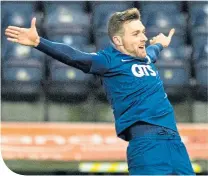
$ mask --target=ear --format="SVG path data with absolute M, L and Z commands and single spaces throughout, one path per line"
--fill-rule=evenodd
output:
M 123 44 L 121 36 L 113 36 L 112 41 L 113 39 L 114 44 L 118 46 L 122 46 Z

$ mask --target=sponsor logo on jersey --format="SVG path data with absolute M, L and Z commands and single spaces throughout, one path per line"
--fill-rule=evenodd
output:
M 151 76 L 155 76 L 157 75 L 155 71 L 154 71 L 150 65 L 143 65 L 133 64 L 131 68 L 132 72 L 136 77 Z

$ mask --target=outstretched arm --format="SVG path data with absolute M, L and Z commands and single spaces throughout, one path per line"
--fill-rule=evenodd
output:
M 43 38 L 40 37 L 40 41 L 36 48 L 37 49 L 52 57 L 57 60 L 70 66 L 72 66 L 81 70 L 86 73 L 90 72 L 92 66 L 101 69 L 98 71 L 103 72 L 105 72 L 105 68 L 106 70 L 108 64 L 106 59 L 102 54 L 98 53 L 88 53 L 82 52 L 71 47 L 67 45 L 62 43 L 52 42 Z M 95 65 L 96 63 L 100 63 L 100 65 Z M 95 71 L 94 71 L 95 73 L 97 72 Z
M 39 50 L 59 61 L 79 69 L 86 73 L 89 73 L 102 74 L 107 71 L 109 63 L 108 58 L 102 53 L 88 53 L 82 52 L 62 43 L 52 42 L 43 38 L 39 37 L 36 27 L 35 22 L 36 24 L 36 18 L 33 18 L 31 22 L 31 28 L 22 28 L 14 26 L 10 26 L 5 30 L 5 34 L 9 37 L 7 39 L 12 42 L 15 42 L 20 44 L 34 47 Z

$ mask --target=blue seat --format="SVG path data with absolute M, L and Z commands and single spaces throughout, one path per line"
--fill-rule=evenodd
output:
M 28 14 L 21 12 L 16 11 L 12 13 L 7 16 L 7 19 L 8 25 L 23 27 L 28 28 L 31 26 L 31 21 L 32 17 L 36 16 L 33 14 L 32 13 Z
M 52 33 L 88 33 L 90 28 L 90 20 L 89 15 L 82 10 L 80 9 L 73 8 L 73 6 L 70 6 L 70 2 L 67 3 L 69 3 L 68 7 L 65 3 L 62 3 L 53 8 L 53 10 L 49 11 L 51 10 L 46 11 L 44 24 L 43 27 L 47 34 L 49 35 Z
M 186 52 L 187 49 L 186 46 L 181 46 L 180 44 L 180 47 L 174 48 L 170 47 L 163 49 L 163 50 L 158 58 L 163 60 L 166 61 L 181 60 L 187 60 L 191 58 L 189 58 L 190 54 L 191 53 L 187 53 L 188 51 Z
M 92 19 L 93 29 L 97 30 L 99 28 L 103 28 L 107 29 L 107 24 L 108 20 L 112 14 L 119 11 L 123 11 L 128 9 L 129 8 L 133 7 L 133 2 L 105 2 L 99 1 L 95 2 L 95 1 L 91 3 L 92 5 Z
M 97 50 L 104 49 L 110 45 L 111 44 L 112 44 L 110 39 L 108 35 L 108 34 L 102 32 L 98 32 L 97 34 L 96 32 L 95 39 L 96 48 Z
M 3 19 L 2 24 L 3 27 L 7 27 L 9 25 L 13 25 L 23 27 L 30 27 L 31 18 L 35 16 L 36 4 L 36 2 L 19 2 L 13 3 L 15 2 L 10 2 L 6 1 L 8 2 L 2 2 L 2 15 Z
M 177 59 L 173 60 L 169 60 L 169 61 L 162 60 L 158 60 L 156 64 L 157 67 L 159 71 L 160 76 L 164 84 L 165 89 L 170 99 L 174 101 L 179 101 L 184 100 L 187 96 L 187 91 L 188 91 L 190 87 L 189 85 L 190 71 L 189 64 L 185 61 Z
M 60 62 L 56 61 L 52 61 L 50 65 L 49 72 L 50 72 L 49 77 L 47 89 L 47 94 L 50 99 L 54 101 L 67 101 L 72 103 L 76 102 L 77 103 L 85 101 L 87 99 L 90 92 L 89 82 L 92 77 L 92 75 L 83 73 L 82 71 L 64 64 Z
M 41 94 L 42 86 L 41 84 L 44 79 L 44 70 L 43 65 L 39 62 L 34 60 L 26 61 L 22 61 L 20 62 L 16 60 L 9 60 L 11 61 L 4 62 L 3 66 L 2 77 L 2 97 L 4 100 L 17 101 L 34 101 L 39 99 Z
M 148 13 L 155 12 L 166 12 L 175 13 L 173 14 L 181 12 L 182 8 L 182 4 L 181 2 L 173 1 L 172 2 L 168 1 L 167 2 L 161 1 L 155 1 L 155 2 L 153 1 L 149 2 L 145 1 L 141 1 L 139 4 L 139 8 L 140 8 L 142 13 L 145 12 L 150 12 Z
M 142 21 L 145 26 L 146 27 L 148 31 L 154 31 L 159 28 L 161 30 L 169 30 L 174 27 L 178 33 L 180 30 L 180 33 L 184 33 L 186 29 L 186 21 L 184 15 L 175 13 L 174 15 L 170 15 L 172 14 L 168 12 L 165 13 L 160 11 L 158 12 L 152 12 L 144 13 L 142 17 Z
M 105 31 L 107 34 L 107 25 L 110 18 L 115 11 L 115 10 L 112 9 L 112 11 L 107 13 L 103 11 L 104 12 L 98 12 L 100 13 L 94 16 L 93 17 L 93 22 L 92 20 L 93 26 L 93 32 L 95 33 L 99 30 Z
M 83 35 L 82 33 L 78 34 L 63 34 L 55 33 L 48 36 L 49 41 L 50 40 L 56 42 L 64 43 L 68 45 L 76 48 L 80 50 L 84 48 L 85 46 L 89 44 L 89 38 L 90 40 L 89 34 Z
M 71 1 L 70 2 L 68 1 L 69 2 L 65 1 L 47 1 L 43 2 L 43 4 L 44 10 L 46 14 L 50 15 L 54 13 L 54 11 L 63 6 L 67 7 L 65 8 L 73 9 L 77 11 L 85 11 L 86 6 L 86 2 L 82 1 L 73 1 L 75 2 Z
M 34 60 L 39 60 L 40 62 L 44 62 L 44 60 L 45 54 L 39 51 L 32 47 L 21 45 L 16 43 L 8 42 L 10 41 L 5 41 L 3 45 L 4 45 L 4 50 L 3 59 L 4 61 L 11 60 L 15 60 L 19 61 L 31 59 Z
M 202 2 L 202 1 L 200 2 L 188 2 L 188 10 L 190 18 L 189 19 L 189 26 L 193 32 L 194 31 L 203 33 L 207 33 L 208 23 L 208 15 L 207 10 L 208 12 L 208 6 L 207 2 Z
M 192 33 L 192 38 L 193 54 L 193 59 L 197 62 L 199 60 L 203 59 L 207 59 L 208 57 L 208 34 L 194 33 L 193 35 Z
M 196 88 L 196 94 L 197 99 L 203 100 L 207 101 L 208 99 L 208 93 L 207 95 L 208 89 L 208 60 L 206 59 L 202 60 L 199 60 L 199 61 L 195 63 L 194 69 L 195 67 L 196 83 L 197 87 Z

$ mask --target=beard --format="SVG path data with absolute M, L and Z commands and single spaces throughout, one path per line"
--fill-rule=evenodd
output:
M 142 49 L 139 48 L 136 53 L 136 56 L 140 58 L 145 58 L 147 55 L 145 47 Z

